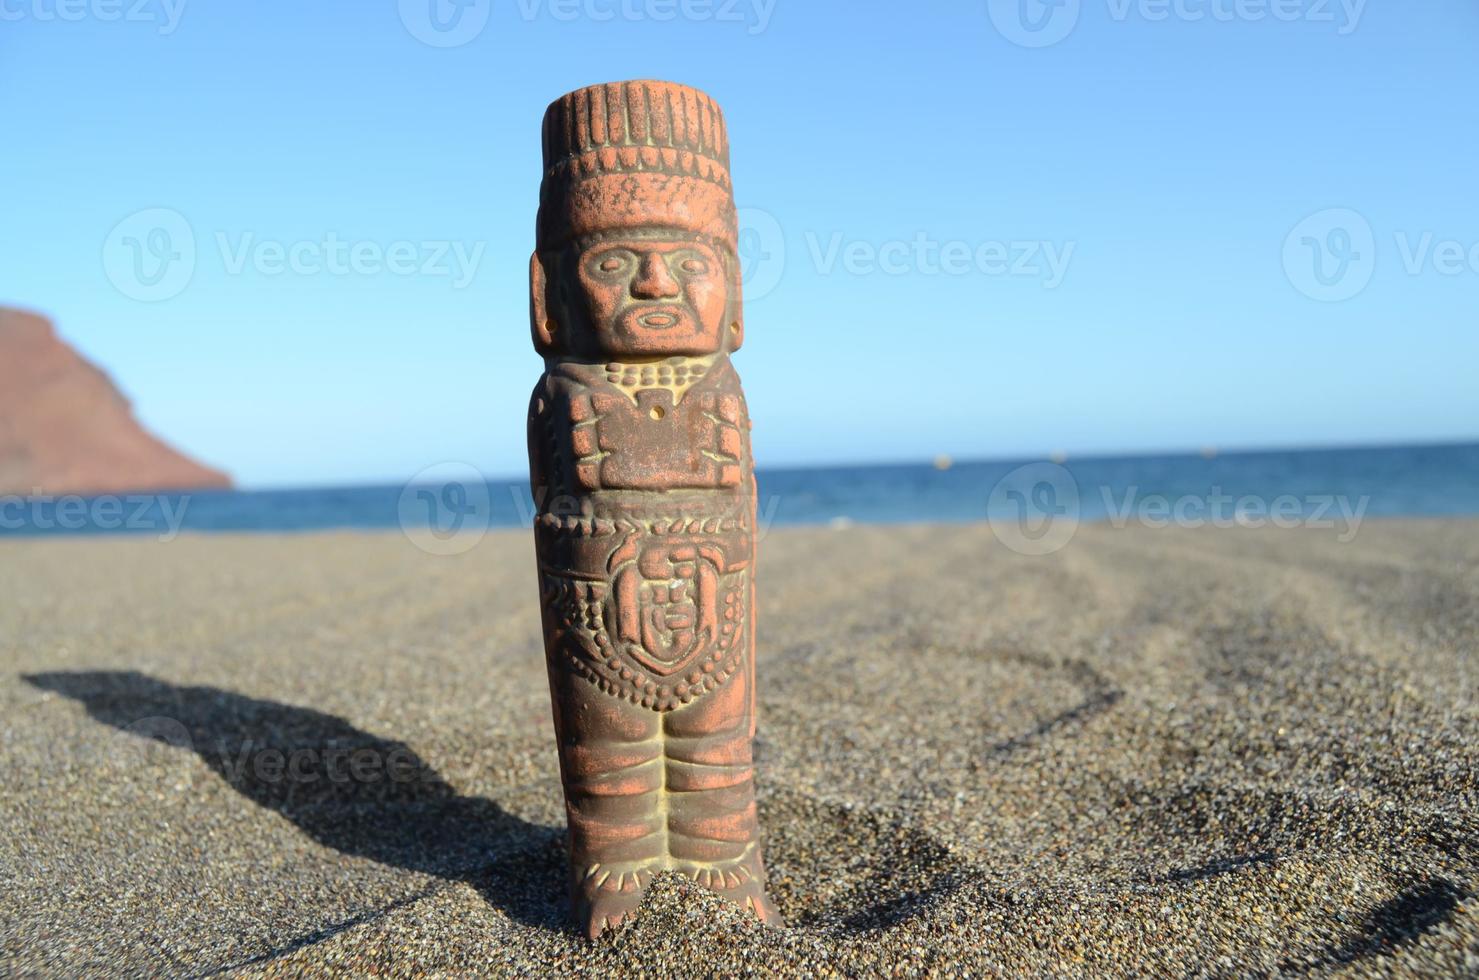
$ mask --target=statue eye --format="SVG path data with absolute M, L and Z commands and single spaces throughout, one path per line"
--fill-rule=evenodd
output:
M 592 259 L 589 267 L 595 273 L 610 276 L 619 274 L 628 269 L 631 263 L 631 255 L 623 250 L 613 250 Z
M 697 258 L 688 258 L 681 262 L 680 267 L 684 272 L 695 275 L 700 275 L 708 272 L 708 265 L 704 260 Z

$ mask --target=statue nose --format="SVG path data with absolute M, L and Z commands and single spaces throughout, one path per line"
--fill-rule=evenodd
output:
M 638 276 L 631 283 L 631 294 L 637 299 L 657 299 L 675 297 L 679 295 L 679 286 L 671 274 L 662 255 L 653 251 L 642 255 Z

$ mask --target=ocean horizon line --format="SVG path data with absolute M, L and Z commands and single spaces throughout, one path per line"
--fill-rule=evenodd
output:
M 1166 460 L 1274 455 L 1425 450 L 1449 450 L 1479 448 L 1479 435 L 1464 438 L 1358 443 L 1309 443 L 1284 446 L 1210 445 L 1193 449 L 1129 450 L 1119 452 L 1058 450 L 1043 453 L 996 456 L 956 456 L 945 451 L 936 456 L 910 459 L 859 460 L 811 464 L 756 464 L 758 475 L 896 469 L 937 468 L 940 460 L 948 460 L 950 467 L 1025 465 L 1042 462 L 1062 464 Z M 419 485 L 414 475 L 410 478 L 382 478 L 335 482 L 241 484 L 229 490 L 177 490 L 168 492 L 213 494 L 321 492 L 373 489 Z M 526 473 L 484 473 L 488 485 L 500 486 L 529 482 Z M 438 465 L 457 464 L 482 469 L 470 461 L 449 459 Z M 442 482 L 429 479 L 428 484 Z

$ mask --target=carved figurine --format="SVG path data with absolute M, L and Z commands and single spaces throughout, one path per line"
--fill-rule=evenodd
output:
M 743 342 L 738 236 L 725 124 L 719 108 L 703 93 L 677 84 L 639 81 L 582 88 L 550 105 L 543 126 L 544 170 L 531 281 L 533 339 L 547 366 L 530 402 L 529 439 L 543 626 L 570 835 L 573 898 L 577 919 L 592 938 L 634 914 L 655 871 L 676 870 L 772 924 L 778 916 L 766 894 L 753 785 L 756 499 L 746 402 L 729 355 Z

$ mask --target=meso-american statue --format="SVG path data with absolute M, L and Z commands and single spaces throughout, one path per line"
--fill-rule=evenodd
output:
M 551 104 L 543 126 L 544 169 L 531 280 L 533 340 L 547 367 L 530 400 L 529 440 L 540 595 L 556 732 L 569 823 L 574 907 L 581 926 L 592 937 L 634 915 L 655 871 L 675 870 L 770 923 L 778 917 L 767 895 L 754 796 L 756 496 L 746 402 L 730 358 L 745 336 L 726 125 L 715 102 L 694 89 L 666 82 L 636 81 L 583 88 Z

